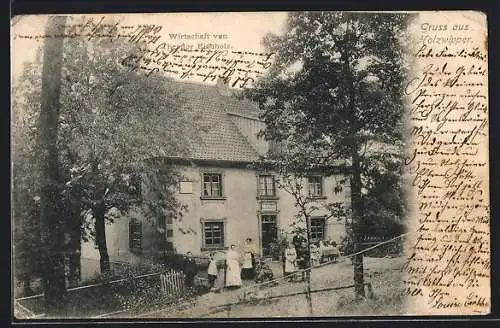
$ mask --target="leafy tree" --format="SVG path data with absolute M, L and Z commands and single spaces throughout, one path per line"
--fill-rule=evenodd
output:
M 364 218 L 359 224 L 359 229 L 364 234 L 372 236 L 392 237 L 404 233 L 405 229 L 404 219 L 407 213 L 406 193 L 405 191 L 403 175 L 404 164 L 403 159 L 398 153 L 394 153 L 386 149 L 379 152 L 374 152 L 369 156 L 365 156 L 365 160 L 363 163 L 363 184 L 362 201 L 364 209 Z
M 102 272 L 110 270 L 105 233 L 105 224 L 125 215 L 132 207 L 143 212 L 147 218 L 156 218 L 163 215 L 180 216 L 186 207 L 176 201 L 174 187 L 179 175 L 174 168 L 161 158 L 167 155 L 181 156 L 196 138 L 198 115 L 196 110 L 189 111 L 182 107 L 183 101 L 182 94 L 173 91 L 167 78 L 157 75 L 147 76 L 144 72 L 131 70 L 120 63 L 123 58 L 138 51 L 140 45 L 123 42 L 115 38 L 97 38 L 89 40 L 76 37 L 65 39 L 60 103 L 61 109 L 59 120 L 58 146 L 60 157 L 60 172 L 63 177 L 62 197 L 67 218 L 67 227 L 72 227 L 66 242 L 77 248 L 78 233 L 83 232 L 82 239 L 94 238 L 100 253 Z M 39 89 L 40 67 L 39 58 L 35 62 L 27 64 L 21 81 L 24 103 L 19 105 L 24 112 L 39 113 Z M 68 25 L 75 26 L 76 20 Z
M 109 256 L 107 250 L 105 231 L 106 221 L 111 222 L 135 207 L 150 218 L 169 215 L 176 217 L 183 214 L 184 206 L 176 201 L 174 187 L 179 176 L 171 165 L 159 159 L 168 154 L 181 155 L 195 138 L 197 116 L 196 111 L 189 112 L 182 108 L 183 97 L 171 90 L 168 79 L 158 75 L 148 76 L 143 72 L 130 70 L 119 63 L 123 58 L 138 51 L 137 45 L 110 39 L 96 39 L 90 42 L 76 38 L 68 41 L 64 62 L 63 107 L 68 109 L 61 121 L 63 135 L 67 136 L 66 141 L 68 158 L 72 158 L 71 179 L 67 184 L 69 189 L 81 196 L 81 209 L 94 220 L 93 236 L 100 252 L 102 273 L 109 270 Z
M 269 140 L 281 141 L 288 144 L 288 148 L 293 149 L 290 160 L 295 170 L 299 172 L 310 170 L 316 166 L 329 167 L 338 159 L 350 160 L 350 187 L 354 240 L 361 237 L 360 224 L 365 218 L 362 192 L 363 186 L 364 150 L 367 143 L 374 140 L 401 147 L 403 139 L 403 84 L 406 74 L 406 65 L 401 41 L 409 20 L 407 15 L 400 14 L 339 12 L 296 12 L 289 14 L 286 31 L 282 36 L 269 35 L 263 40 L 268 51 L 275 53 L 275 61 L 268 74 L 257 82 L 254 88 L 248 90 L 247 95 L 260 104 L 261 115 L 267 126 L 263 134 Z M 354 272 L 355 292 L 357 296 L 364 297 L 363 276 L 363 258 L 361 254 L 354 257 Z M 359 243 L 355 243 L 355 251 L 359 250 Z
M 13 171 L 12 184 L 12 199 L 13 235 L 14 257 L 14 272 L 15 276 L 24 285 L 24 294 L 28 295 L 32 293 L 31 282 L 33 278 L 41 276 L 41 265 L 40 261 L 41 257 L 40 215 L 39 190 L 39 179 L 37 175 L 38 170 L 35 153 L 35 143 L 28 140 L 34 140 L 33 131 L 26 129 L 27 124 L 24 122 L 34 118 L 20 117 L 13 110 L 12 121 L 12 135 L 11 139 Z M 18 107 L 14 103 L 13 108 Z

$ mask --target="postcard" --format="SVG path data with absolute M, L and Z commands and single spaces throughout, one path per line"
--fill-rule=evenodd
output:
M 487 17 L 483 12 L 465 11 L 377 12 L 371 11 L 301 11 L 293 12 L 232 12 L 15 16 L 11 21 L 12 259 L 13 319 L 83 318 L 88 319 L 133 318 L 151 319 L 349 317 L 393 315 L 484 315 L 490 313 L 490 238 Z

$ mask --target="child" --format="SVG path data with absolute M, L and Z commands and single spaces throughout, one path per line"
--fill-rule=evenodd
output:
M 320 264 L 321 260 L 321 255 L 320 250 L 318 244 L 314 243 L 312 244 L 311 245 L 311 257 L 313 266 Z
M 289 243 L 288 247 L 285 251 L 285 276 L 289 276 L 288 281 L 292 281 L 294 277 L 294 274 L 296 270 L 296 264 L 295 262 L 297 258 L 297 254 L 295 249 L 292 243 Z
M 215 282 L 217 279 L 218 272 L 217 265 L 216 261 L 214 257 L 214 253 L 210 253 L 209 258 L 210 256 L 210 260 L 208 268 L 208 276 L 209 286 L 211 289 L 212 291 L 215 287 Z

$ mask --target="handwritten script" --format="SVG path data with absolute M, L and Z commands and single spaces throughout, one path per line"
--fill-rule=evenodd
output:
M 235 50 L 229 42 L 230 35 L 223 33 L 168 33 L 168 25 L 147 24 L 127 25 L 103 16 L 99 18 L 88 18 L 79 23 L 73 23 L 67 24 L 64 34 L 59 35 L 33 34 L 26 35 L 20 34 L 15 35 L 14 38 L 27 39 L 38 41 L 53 37 L 68 38 L 82 38 L 88 41 L 99 39 L 105 39 L 114 42 L 122 41 L 137 45 L 136 54 L 124 56 L 121 61 L 122 65 L 133 71 L 144 71 L 147 75 L 156 74 L 163 74 L 180 79 L 188 79 L 200 82 L 213 82 L 222 77 L 229 86 L 237 88 L 249 87 L 271 67 L 274 54 L 258 52 Z
M 415 223 L 416 236 L 408 250 L 408 257 L 403 267 L 406 274 L 405 287 L 411 303 L 424 303 L 428 313 L 488 313 L 490 308 L 489 291 L 490 267 L 488 170 L 488 122 L 487 55 L 485 43 L 485 27 L 480 25 L 431 23 L 421 21 L 419 25 L 421 36 L 420 41 L 413 53 L 418 68 L 406 87 L 410 105 L 410 133 L 413 145 L 406 162 L 415 194 Z

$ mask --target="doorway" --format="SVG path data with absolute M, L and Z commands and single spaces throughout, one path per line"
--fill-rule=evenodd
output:
M 266 214 L 261 216 L 261 233 L 262 255 L 265 256 L 271 256 L 271 243 L 277 241 L 278 234 L 277 233 L 277 214 Z

